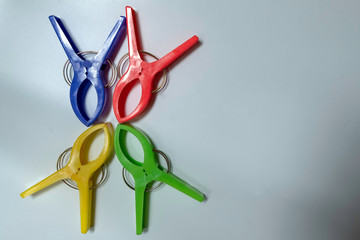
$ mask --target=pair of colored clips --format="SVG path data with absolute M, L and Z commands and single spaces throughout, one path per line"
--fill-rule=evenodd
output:
M 127 71 L 120 79 L 115 88 L 113 98 L 113 109 L 116 117 L 119 123 L 127 122 L 138 116 L 143 112 L 150 101 L 154 87 L 154 82 L 156 74 L 162 71 L 192 47 L 198 42 L 198 37 L 194 36 L 158 60 L 150 63 L 143 60 L 139 52 L 134 21 L 134 15 L 132 7 L 126 7 L 127 30 L 128 38 L 129 66 Z M 145 191 L 148 185 L 154 181 L 159 181 L 169 185 L 200 202 L 204 200 L 204 195 L 199 191 L 174 175 L 170 173 L 165 172 L 165 170 L 159 167 L 155 157 L 154 148 L 150 140 L 142 133 L 131 126 L 119 124 L 116 129 L 114 141 L 116 154 L 120 162 L 130 173 L 133 177 L 135 182 L 136 222 L 136 234 L 141 234 L 143 230 L 144 206 Z M 127 95 L 127 87 L 136 80 L 139 80 L 142 89 L 142 93 L 140 101 L 136 108 L 130 114 L 126 116 L 124 108 Z M 127 152 L 125 146 L 125 137 L 127 132 L 132 133 L 141 143 L 144 153 L 144 162 L 142 163 L 132 158 Z
M 109 123 L 103 123 L 91 127 L 81 134 L 75 142 L 72 148 L 69 161 L 64 167 L 20 194 L 23 198 L 32 194 L 58 181 L 70 178 L 76 182 L 79 190 L 80 204 L 81 228 L 81 233 L 86 233 L 90 227 L 91 219 L 92 199 L 93 175 L 109 158 L 113 150 L 113 145 L 115 145 L 115 151 L 119 161 L 133 176 L 135 183 L 136 226 L 136 233 L 141 234 L 143 230 L 144 206 L 145 192 L 148 185 L 154 181 L 160 181 L 169 185 L 200 202 L 204 200 L 204 195 L 199 191 L 174 175 L 159 167 L 158 162 L 153 150 L 154 148 L 151 142 L 143 132 L 128 125 L 119 124 L 116 129 L 114 137 L 112 125 Z M 85 158 L 92 135 L 103 129 L 105 136 L 104 145 L 101 152 L 97 158 L 89 162 Z M 142 163 L 132 158 L 127 151 L 125 137 L 128 131 L 138 139 L 142 146 L 144 153 L 144 161 Z
M 197 43 L 198 37 L 194 36 L 167 54 L 159 60 L 149 63 L 143 60 L 139 52 L 135 27 L 134 22 L 134 11 L 129 5 L 126 9 L 126 17 L 119 18 L 100 51 L 91 59 L 87 60 L 82 58 L 81 54 L 79 54 L 74 44 L 59 18 L 52 16 L 48 17 L 57 35 L 74 70 L 74 76 L 71 83 L 70 92 L 70 99 L 71 105 L 75 114 L 82 123 L 88 126 L 95 122 L 102 112 L 105 105 L 105 89 L 102 70 L 106 60 L 110 56 L 112 51 L 125 31 L 125 21 L 127 26 L 128 45 L 129 53 L 129 66 L 127 71 L 119 80 L 115 88 L 112 102 L 115 115 L 119 123 L 124 123 L 140 115 L 144 110 L 150 101 L 156 74 L 160 72 L 172 63 Z M 133 86 L 129 84 L 136 80 L 139 80 L 142 88 L 142 93 L 140 101 L 136 108 L 130 114 L 126 116 L 125 111 L 125 104 L 128 92 Z M 85 95 L 92 83 L 97 93 L 97 105 L 95 111 L 92 116 L 88 116 L 85 111 Z M 127 88 L 128 84 L 131 87 Z

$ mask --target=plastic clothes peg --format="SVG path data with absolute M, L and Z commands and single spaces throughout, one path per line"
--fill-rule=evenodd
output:
M 114 90 L 113 101 L 113 107 L 115 115 L 119 123 L 124 123 L 139 115 L 146 107 L 150 101 L 153 88 L 153 82 L 156 74 L 164 69 L 197 43 L 199 37 L 194 36 L 160 59 L 154 62 L 149 63 L 143 60 L 140 55 L 138 50 L 137 39 L 135 31 L 133 9 L 127 5 L 126 10 L 128 43 L 129 57 L 129 66 L 127 71 L 120 79 Z M 125 107 L 125 99 L 127 96 L 127 91 L 124 91 L 125 87 L 135 80 L 139 80 L 142 88 L 142 93 L 140 101 L 136 108 L 127 116 L 125 116 L 124 105 Z
M 106 59 L 111 53 L 116 44 L 125 31 L 126 25 L 125 17 L 120 17 L 100 50 L 92 59 L 86 60 L 79 55 L 77 50 L 66 30 L 62 24 L 60 19 L 55 16 L 50 16 L 49 18 L 52 25 L 74 70 L 74 76 L 70 88 L 70 101 L 74 112 L 80 121 L 87 126 L 91 125 L 99 116 L 104 109 L 105 101 L 105 92 L 104 83 L 102 77 L 102 68 Z M 96 91 L 98 99 L 96 109 L 92 116 L 87 116 L 84 109 L 84 104 L 86 93 L 92 83 Z
M 69 178 L 76 182 L 79 190 L 80 204 L 81 228 L 81 233 L 86 233 L 90 227 L 91 223 L 92 195 L 92 190 L 90 189 L 93 185 L 93 175 L 109 157 L 111 155 L 113 147 L 113 129 L 111 123 L 102 123 L 89 128 L 78 137 L 72 148 L 69 162 L 64 167 L 20 194 L 21 197 L 24 198 L 58 181 Z M 87 153 L 88 144 L 90 141 L 92 135 L 99 130 L 103 130 L 105 135 L 104 145 L 102 151 L 96 159 L 85 164 L 83 156 Z
M 138 235 L 142 233 L 143 228 L 144 208 L 144 198 L 147 185 L 153 181 L 160 181 L 165 183 L 180 191 L 198 201 L 202 202 L 204 199 L 204 195 L 199 191 L 174 175 L 159 168 L 155 156 L 152 143 L 145 134 L 143 134 L 138 130 L 128 125 L 119 124 L 116 129 L 114 142 L 116 154 L 120 162 L 133 176 L 135 183 L 135 194 L 136 216 L 136 232 Z M 144 159 L 143 163 L 136 161 L 130 156 L 126 150 L 125 140 L 126 132 L 132 133 L 139 141 L 142 146 L 144 153 Z

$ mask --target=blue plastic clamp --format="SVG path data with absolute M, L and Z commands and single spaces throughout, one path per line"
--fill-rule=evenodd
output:
M 105 105 L 105 89 L 104 82 L 102 78 L 102 71 L 104 63 L 111 53 L 117 43 L 125 32 L 126 26 L 126 19 L 122 16 L 119 18 L 100 51 L 91 59 L 83 59 L 81 55 L 78 54 L 78 50 L 58 17 L 51 15 L 49 18 L 52 25 L 74 70 L 74 74 L 70 89 L 70 101 L 74 112 L 80 121 L 87 126 L 91 125 L 101 114 Z M 95 111 L 90 118 L 85 112 L 85 97 L 91 83 L 94 87 L 97 94 L 97 105 Z

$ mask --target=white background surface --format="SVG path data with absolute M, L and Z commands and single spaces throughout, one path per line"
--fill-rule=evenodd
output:
M 0 0 L 1 75 L 0 88 L 1 124 L 0 147 L 1 171 L 0 239 L 260 239 L 360 239 L 360 110 L 360 34 L 359 1 L 266 1 L 109 1 L 12 1 Z M 115 157 L 109 164 L 110 176 L 106 184 L 96 191 L 95 227 L 84 236 L 80 232 L 78 193 L 63 184 L 56 184 L 33 197 L 22 199 L 18 194 L 55 171 L 56 158 L 87 128 L 73 114 L 68 97 L 69 89 L 62 78 L 62 69 L 66 56 L 47 17 L 53 14 L 61 18 L 80 51 L 99 50 L 120 15 L 125 15 L 125 5 L 131 5 L 136 12 L 143 49 L 161 57 L 194 34 L 199 36 L 201 44 L 185 58 L 170 68 L 170 81 L 166 90 L 157 95 L 154 104 L 149 113 L 132 124 L 145 131 L 157 147 L 165 152 L 172 160 L 173 172 L 205 193 L 209 199 L 204 203 L 199 203 L 167 186 L 151 193 L 149 227 L 141 236 L 135 236 L 135 222 L 134 193 L 126 187 L 121 178 L 121 166 Z M 116 61 L 127 52 L 126 39 L 116 53 Z M 117 124 L 111 110 L 103 119 Z

